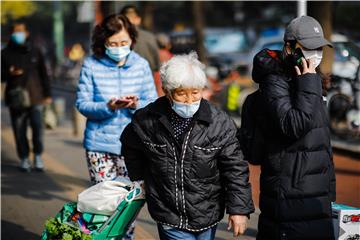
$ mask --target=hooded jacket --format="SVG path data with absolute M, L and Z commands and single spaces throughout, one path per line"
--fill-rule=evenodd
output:
M 331 201 L 335 201 L 335 178 L 326 107 L 322 97 L 322 88 L 320 75 L 308 73 L 300 76 L 295 76 L 287 70 L 288 68 L 279 51 L 271 51 L 265 48 L 254 57 L 253 80 L 258 83 L 264 108 L 258 110 L 261 127 L 266 144 L 258 151 L 265 151 L 265 156 L 261 163 L 260 192 L 260 206 L 261 214 L 259 220 L 258 235 L 257 239 L 275 240 L 280 239 L 300 239 L 304 240 L 317 239 L 334 239 L 331 214 Z
M 225 113 L 211 105 L 206 100 L 202 100 L 198 111 L 194 116 L 192 124 L 186 134 L 183 142 L 179 144 L 175 137 L 169 118 L 172 110 L 169 101 L 166 97 L 161 97 L 155 102 L 136 112 L 132 121 L 123 132 L 121 139 L 123 145 L 122 149 L 130 179 L 134 181 L 139 180 L 145 180 L 146 199 L 149 211 L 153 219 L 159 223 L 187 231 L 199 232 L 214 226 L 223 219 L 225 206 L 228 214 L 235 215 L 248 215 L 254 211 L 251 193 L 251 187 L 248 181 L 249 172 L 247 162 L 243 160 L 239 143 L 236 138 L 236 126 Z

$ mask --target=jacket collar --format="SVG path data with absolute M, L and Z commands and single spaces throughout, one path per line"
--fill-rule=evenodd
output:
M 128 68 L 132 66 L 137 61 L 138 57 L 138 55 L 133 51 L 131 51 L 127 57 L 127 58 L 124 65 L 120 67 L 124 68 Z M 118 67 L 116 62 L 110 58 L 105 54 L 98 60 L 107 66 L 112 67 Z
M 30 51 L 32 47 L 32 43 L 28 37 L 23 45 L 19 45 L 15 43 L 11 40 L 8 42 L 8 46 L 11 50 L 15 51 L 24 52 L 28 52 Z
M 155 102 L 150 108 L 149 110 L 154 113 L 160 115 L 162 119 L 167 118 L 170 116 L 172 110 L 171 107 L 170 102 L 167 97 L 163 96 L 163 97 L 158 98 Z M 208 101 L 203 99 L 202 98 L 198 112 L 194 115 L 194 119 L 198 121 L 204 122 L 209 124 L 213 122 L 213 118 L 212 120 L 211 115 L 210 105 Z

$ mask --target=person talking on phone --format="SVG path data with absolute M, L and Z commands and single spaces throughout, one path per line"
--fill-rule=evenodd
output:
M 258 99 L 262 108 L 253 107 L 251 111 L 256 111 L 257 123 L 264 139 L 262 146 L 258 146 L 257 150 L 264 153 L 261 162 L 260 193 L 260 207 L 261 213 L 259 218 L 257 239 L 261 240 L 294 239 L 334 239 L 331 211 L 331 202 L 335 200 L 335 179 L 326 106 L 322 93 L 322 77 L 318 70 L 323 56 L 323 48 L 327 46 L 332 47 L 331 43 L 324 38 L 322 27 L 314 18 L 307 16 L 302 16 L 292 20 L 286 28 L 284 36 L 284 46 L 282 51 L 262 50 L 254 57 L 253 78 L 259 85 L 259 92 Z
M 120 152 L 121 148 L 121 144 L 119 140 L 121 134 L 126 125 L 130 122 L 135 111 L 145 106 L 157 98 L 157 95 L 153 79 L 151 70 L 147 61 L 132 50 L 136 42 L 137 32 L 135 26 L 131 24 L 125 16 L 121 15 L 110 15 L 94 28 L 92 39 L 92 47 L 93 55 L 85 59 L 84 63 L 81 70 L 79 83 L 77 93 L 76 106 L 80 113 L 84 115 L 87 119 L 86 128 L 84 134 L 84 147 L 86 151 L 86 157 L 91 183 L 94 184 L 121 176 L 127 177 L 127 170 L 122 156 Z M 129 230 L 125 239 L 133 239 L 133 227 Z

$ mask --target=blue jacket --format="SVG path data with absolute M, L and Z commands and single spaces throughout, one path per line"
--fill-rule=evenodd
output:
M 108 108 L 107 104 L 111 98 L 116 98 L 128 95 L 136 95 L 139 99 L 138 109 L 143 107 L 156 99 L 157 95 L 152 74 L 148 62 L 133 51 L 128 56 L 126 63 L 122 67 L 118 67 L 115 62 L 106 56 L 100 59 L 93 56 L 86 58 L 81 70 L 79 83 L 77 93 L 76 106 L 80 113 L 84 115 L 87 119 L 84 137 L 84 148 L 90 151 L 106 152 L 120 155 L 121 145 L 119 139 L 121 134 L 126 126 L 130 122 L 135 110 L 129 109 L 121 109 L 114 111 Z

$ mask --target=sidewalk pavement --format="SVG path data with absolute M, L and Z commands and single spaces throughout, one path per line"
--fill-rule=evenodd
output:
M 70 122 L 65 122 L 63 126 L 54 130 L 47 130 L 45 134 L 45 152 L 43 156 L 46 168 L 45 172 L 37 172 L 25 173 L 18 170 L 19 161 L 16 155 L 13 135 L 10 127 L 8 114 L 7 110 L 2 107 L 1 155 L 2 159 L 1 164 L 1 186 L 2 194 L 1 199 L 2 203 L 1 207 L 2 215 L 2 239 L 11 240 L 26 240 L 39 239 L 42 231 L 45 220 L 55 215 L 60 209 L 65 202 L 76 201 L 77 194 L 89 186 L 89 179 L 85 159 L 85 155 L 80 138 L 73 137 Z M 136 235 L 136 240 L 143 240 L 158 239 L 156 223 L 150 218 L 146 205 L 142 210 L 137 220 Z M 244 236 L 240 238 L 246 240 L 255 239 L 259 212 L 258 211 L 250 217 L 249 227 Z M 223 221 L 219 223 L 216 235 L 216 239 L 220 240 L 229 239 L 233 239 L 231 232 L 226 230 L 227 224 L 227 215 Z

